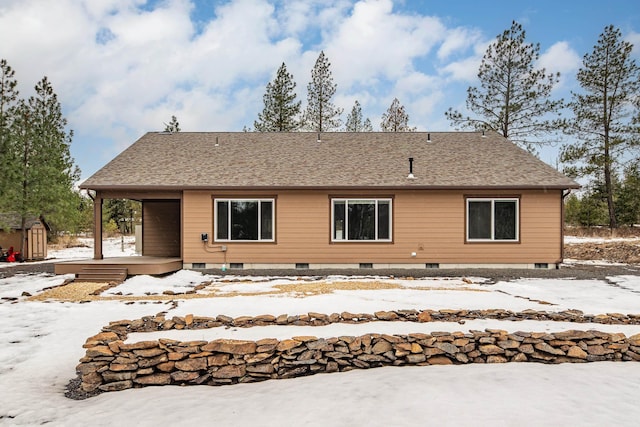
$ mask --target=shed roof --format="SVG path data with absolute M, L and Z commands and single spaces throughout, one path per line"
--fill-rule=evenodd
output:
M 428 188 L 433 189 L 456 188 L 541 188 L 558 189 L 579 188 L 578 184 L 493 131 L 484 136 L 479 132 L 417 132 L 401 133 L 379 132 L 342 132 L 324 133 L 300 132 L 278 133 L 240 132 L 151 132 L 146 134 L 83 183 L 80 188 L 100 190 L 184 189 L 337 188 Z M 409 179 L 409 158 L 413 158 L 413 179 Z
M 0 213 L 0 232 L 2 226 L 5 226 L 11 230 L 22 230 L 21 222 L 21 218 L 20 214 L 16 213 Z M 28 230 L 32 228 L 35 224 L 39 223 L 43 224 L 48 230 L 49 228 L 48 224 L 41 218 L 34 216 L 28 216 L 25 225 L 25 229 Z

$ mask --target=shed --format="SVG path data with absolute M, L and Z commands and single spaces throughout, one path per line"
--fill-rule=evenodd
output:
M 26 260 L 38 260 L 47 258 L 47 233 L 50 229 L 43 217 L 29 216 L 25 224 L 26 234 L 24 245 L 24 252 L 21 257 Z M 0 214 L 0 246 L 4 252 L 12 246 L 14 250 L 19 251 L 21 246 L 22 231 L 21 218 L 19 214 L 15 213 Z

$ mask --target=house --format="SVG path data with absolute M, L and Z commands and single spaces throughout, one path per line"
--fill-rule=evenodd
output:
M 155 133 L 147 133 L 80 186 L 95 193 L 96 219 L 100 219 L 103 198 L 127 198 L 141 200 L 143 209 L 142 256 L 178 258 L 182 268 L 245 268 L 442 268 L 471 267 L 556 268 L 563 258 L 563 197 L 580 185 L 496 133 L 473 132 L 349 133 L 257 133 L 253 132 Z M 102 259 L 102 245 L 98 239 L 93 258 Z M 96 235 L 101 236 L 99 220 Z
M 50 229 L 43 217 L 29 216 L 26 220 L 24 228 L 26 230 L 24 246 L 24 252 L 20 257 L 25 260 L 39 260 L 47 258 L 47 233 Z M 0 247 L 4 253 L 11 247 L 16 251 L 20 251 L 22 236 L 22 222 L 20 214 L 10 213 L 0 214 Z

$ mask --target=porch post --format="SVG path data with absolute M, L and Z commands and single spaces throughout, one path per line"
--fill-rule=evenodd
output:
M 96 191 L 94 202 L 94 259 L 99 260 L 103 259 L 102 246 L 102 207 L 103 203 L 102 192 Z

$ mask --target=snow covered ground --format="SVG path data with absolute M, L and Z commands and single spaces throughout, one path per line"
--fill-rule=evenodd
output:
M 110 426 L 205 425 L 232 426 L 326 426 L 483 425 L 500 426 L 604 425 L 635 426 L 640 418 L 640 363 L 601 362 L 582 364 L 545 365 L 537 363 L 381 368 L 231 386 L 152 387 L 107 393 L 80 402 L 64 398 L 65 386 L 75 375 L 75 367 L 85 352 L 81 345 L 110 321 L 139 318 L 167 310 L 167 316 L 216 315 L 302 314 L 311 311 L 326 313 L 346 311 L 372 313 L 379 310 L 460 308 L 556 311 L 578 309 L 590 314 L 611 313 L 640 313 L 640 276 L 615 276 L 607 282 L 597 280 L 527 279 L 491 284 L 481 278 L 397 280 L 359 277 L 359 281 L 375 280 L 389 284 L 387 289 L 345 289 L 323 294 L 304 291 L 315 283 L 285 278 L 254 277 L 250 283 L 182 271 L 161 279 L 141 275 L 105 292 L 103 296 L 160 294 L 164 291 L 184 292 L 207 280 L 213 284 L 198 293 L 214 291 L 217 297 L 186 299 L 176 296 L 177 308 L 168 302 L 141 301 L 131 304 L 116 300 L 82 303 L 26 301 L 23 291 L 35 295 L 45 288 L 61 284 L 66 277 L 34 273 L 0 280 L 0 425 Z M 297 329 L 290 327 L 221 328 L 209 331 L 177 331 L 162 335 L 179 340 L 227 338 L 254 339 L 269 337 L 358 335 L 368 332 L 400 333 L 494 328 L 512 330 L 551 331 L 584 327 L 633 335 L 640 332 L 639 326 L 584 325 L 553 322 L 504 322 L 493 320 L 480 320 L 458 324 L 436 322 L 425 324 L 379 322 L 360 325 L 336 324 L 325 327 Z M 91 257 L 91 247 L 50 253 L 58 259 Z M 107 256 L 123 255 L 120 240 L 104 242 Z M 134 334 L 130 339 L 156 339 L 157 333 Z M 328 281 L 345 282 L 355 279 L 335 276 Z M 132 246 L 125 243 L 126 254 L 133 254 Z

